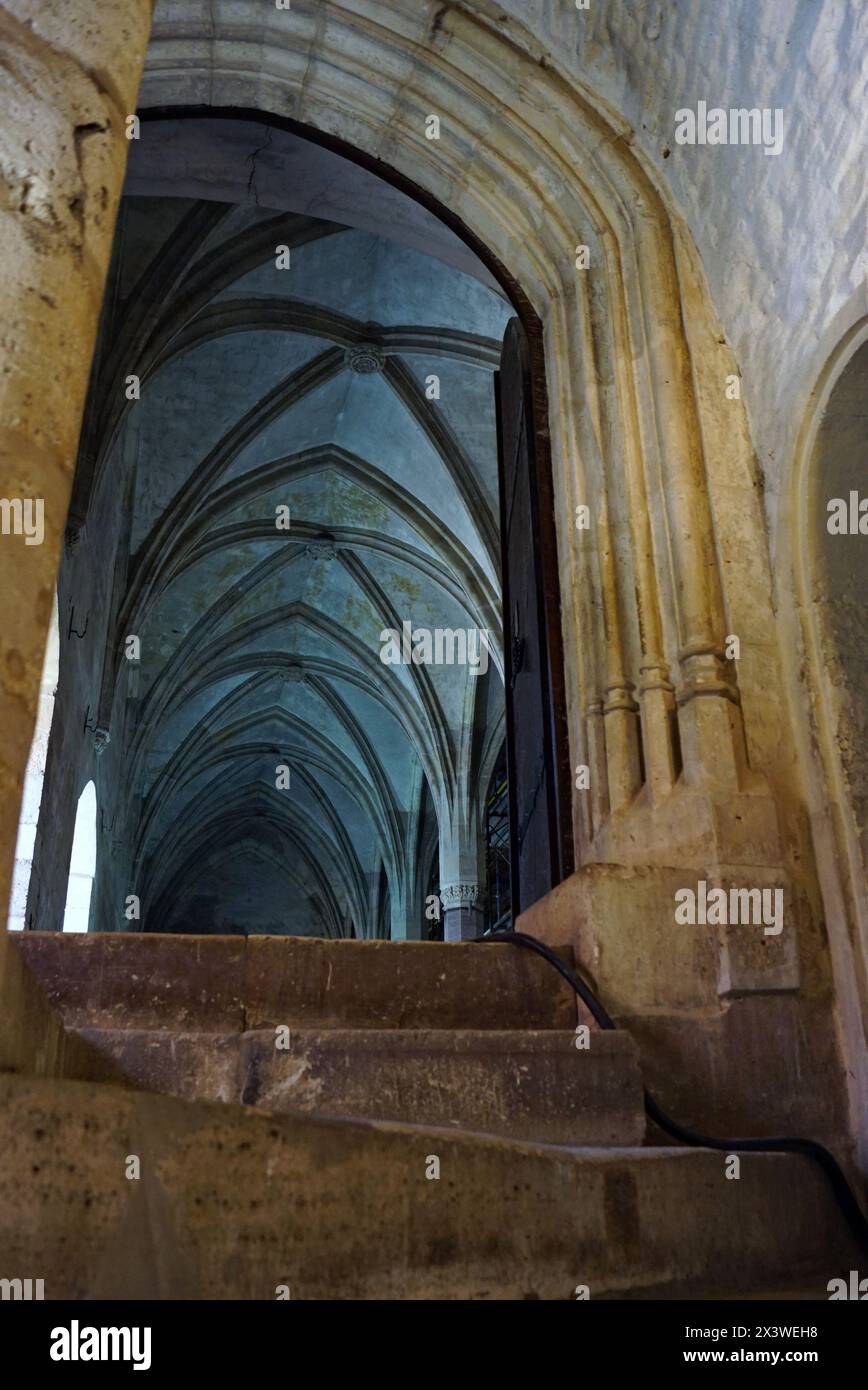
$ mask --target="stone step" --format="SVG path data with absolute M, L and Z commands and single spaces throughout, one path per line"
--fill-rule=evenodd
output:
M 46 1299 L 275 1299 L 278 1286 L 288 1286 L 292 1299 L 574 1299 L 584 1285 L 592 1298 L 665 1296 L 675 1284 L 693 1296 L 734 1297 L 792 1286 L 827 1297 L 826 1282 L 860 1263 L 824 1178 L 805 1157 L 786 1155 L 742 1155 L 740 1179 L 727 1180 L 724 1154 L 684 1149 L 568 1149 L 451 1131 L 263 1113 L 256 1108 L 187 1101 L 99 1084 L 6 1076 L 0 1077 L 0 1245 L 3 1277 L 44 1278 Z M 128 1178 L 132 1155 L 140 1159 L 140 1178 Z
M 191 1100 L 211 1099 L 259 1106 L 275 1112 L 297 1112 L 450 1127 L 554 1143 L 596 1145 L 641 1145 L 645 1131 L 642 1082 L 636 1045 L 626 1033 L 591 1033 L 587 1050 L 576 1048 L 576 1033 L 555 1031 L 360 1030 L 292 1031 L 288 1037 L 274 1030 L 229 1034 L 84 1029 L 78 1033 L 136 1087 Z
M 398 1029 L 575 1029 L 577 1018 L 575 995 L 548 963 L 529 953 L 505 944 L 394 942 L 278 937 L 208 936 L 141 933 L 72 934 L 27 932 L 15 934 L 15 946 L 67 1027 L 124 1028 L 234 1033 L 274 1027 Z M 572 960 L 567 947 L 562 958 Z

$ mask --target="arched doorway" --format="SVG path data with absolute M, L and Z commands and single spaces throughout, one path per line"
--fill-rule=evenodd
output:
M 727 628 L 772 619 L 767 599 L 742 598 L 728 556 L 737 544 L 765 547 L 761 517 L 745 481 L 743 509 L 718 506 L 735 466 L 749 473 L 751 460 L 742 407 L 716 403 L 720 358 L 711 307 L 683 226 L 610 108 L 539 57 L 524 24 L 456 5 L 438 11 L 433 27 L 420 8 L 402 4 L 388 24 L 377 4 L 331 4 L 328 24 L 311 29 L 297 10 L 267 12 L 249 39 L 231 4 L 214 0 L 206 45 L 190 22 L 171 12 L 159 13 L 148 51 L 140 104 L 162 115 L 200 100 L 200 112 L 255 110 L 261 119 L 285 111 L 324 144 L 334 143 L 439 209 L 500 266 L 539 317 L 547 365 L 567 697 L 571 767 L 578 769 L 572 809 L 577 862 L 700 862 L 709 856 L 740 863 L 762 830 L 774 858 L 773 814 L 757 794 L 756 774 L 775 776 L 767 742 L 749 742 L 752 770 L 745 767 L 744 724 L 763 689 L 762 671 L 744 663 L 737 679 L 724 651 Z M 743 814 L 728 816 L 723 837 L 714 805 L 750 790 Z M 575 535 L 575 522 L 582 508 L 594 511 L 586 534 Z M 723 430 L 728 440 L 725 455 L 706 443 Z M 256 186 L 256 160 L 251 157 L 246 180 Z
M 65 709 L 57 725 L 57 766 L 80 765 L 92 731 L 99 754 L 101 864 L 93 915 L 95 927 L 177 932 L 387 937 L 426 935 L 419 899 L 435 824 L 439 843 L 437 875 L 446 940 L 475 935 L 483 923 L 487 865 L 482 802 L 493 755 L 504 740 L 504 683 L 522 695 L 518 724 L 520 825 L 529 807 L 545 830 L 546 855 L 523 860 L 524 907 L 554 886 L 572 865 L 554 520 L 544 417 L 535 421 L 530 347 L 504 289 L 478 256 L 409 196 L 285 126 L 247 116 L 192 114 L 147 120 L 130 165 L 72 500 L 62 581 L 71 601 L 87 591 L 91 670 L 69 649 L 83 676 L 74 696 L 92 712 L 84 739 Z M 499 401 L 512 433 L 500 427 L 494 385 L 504 333 L 523 353 L 519 376 L 503 376 Z M 502 558 L 515 575 L 505 654 L 500 596 Z M 546 614 L 520 661 L 510 624 L 525 629 Z M 546 785 L 537 777 L 538 749 L 546 748 Z M 500 517 L 506 516 L 511 543 L 500 552 Z M 36 875 L 53 872 L 48 847 Z
M 868 340 L 854 351 L 833 387 L 818 426 L 812 458 L 808 510 L 813 520 L 813 532 L 809 539 L 817 633 L 822 646 L 821 657 L 833 726 L 830 731 L 840 763 L 848 804 L 839 811 L 850 821 L 851 831 L 862 858 L 863 876 L 868 868 L 868 597 L 865 590 L 865 539 L 868 535 L 868 492 L 865 475 L 865 460 L 868 455 Z
M 860 314 L 832 348 L 813 384 L 797 441 L 781 533 L 782 611 L 794 723 L 798 742 L 837 994 L 850 1103 L 862 1162 L 868 1157 L 868 1065 L 868 892 L 866 888 L 866 777 L 865 752 L 866 702 L 864 560 L 868 523 L 864 504 L 865 402 L 868 385 L 868 320 L 860 303 Z
M 778 872 L 790 851 L 777 826 L 776 751 L 783 724 L 764 687 L 775 622 L 763 567 L 766 542 L 743 407 L 721 394 L 721 366 L 730 367 L 691 240 L 663 182 L 631 139 L 627 121 L 546 58 L 521 20 L 455 3 L 431 14 L 407 0 L 386 13 L 374 0 L 330 3 L 327 23 L 312 28 L 297 10 L 268 14 L 248 29 L 230 4 L 214 0 L 205 43 L 196 24 L 172 11 L 158 16 L 146 68 L 141 104 L 161 116 L 200 100 L 210 114 L 289 111 L 299 123 L 439 208 L 498 264 L 539 318 L 546 364 L 558 550 L 576 860 L 586 872 L 573 887 L 578 895 L 619 890 L 614 866 L 662 928 L 648 945 L 639 982 L 631 976 L 629 954 L 606 950 L 608 986 L 632 1001 L 652 979 L 655 1021 L 689 1007 L 714 1015 L 733 980 L 729 943 L 706 942 L 712 960 L 672 971 L 671 885 L 665 873 L 741 863 Z M 578 943 L 591 960 L 598 958 L 605 924 L 619 918 L 592 902 L 590 911 L 563 913 L 560 920 L 590 923 L 590 940 Z M 724 1019 L 742 1014 L 740 1000 L 762 985 L 763 969 L 746 960 Z M 726 636 L 748 630 L 739 667 L 726 654 Z M 758 557 L 752 583 L 743 585 L 740 556 Z M 257 186 L 257 165 L 268 161 L 252 152 L 244 187 Z M 789 1004 L 794 988 L 791 956 L 784 964 Z
M 229 16 L 215 4 L 213 44 L 204 60 L 182 27 L 169 18 L 155 27 L 141 104 L 156 119 L 189 108 L 190 81 L 202 83 L 210 114 L 238 115 L 240 90 L 251 94 L 247 112 L 290 111 L 295 128 L 374 171 L 431 208 L 514 287 L 513 303 L 542 329 L 530 346 L 537 389 L 545 352 L 550 405 L 539 413 L 550 432 L 556 516 L 570 766 L 588 768 L 587 787 L 574 787 L 572 815 L 576 862 L 660 859 L 664 838 L 690 863 L 704 855 L 710 818 L 699 799 L 738 794 L 752 781 L 746 765 L 740 683 L 724 652 L 729 617 L 741 618 L 741 606 L 719 557 L 744 533 L 745 518 L 712 513 L 711 494 L 730 472 L 703 443 L 722 424 L 708 396 L 720 373 L 706 333 L 712 327 L 686 243 L 628 141 L 622 140 L 599 109 L 531 55 L 522 28 L 457 4 L 439 12 L 432 33 L 422 12 L 401 12 L 401 23 L 385 24 L 378 7 L 333 5 L 327 26 L 311 34 L 292 12 L 265 20 L 256 62 L 230 43 Z M 762 518 L 753 507 L 747 529 L 762 546 Z M 420 46 L 433 49 L 431 64 L 414 61 Z M 579 508 L 590 509 L 589 526 L 577 533 Z M 762 680 L 750 673 L 745 685 L 761 690 Z M 296 56 L 288 68 L 279 56 L 289 50 Z

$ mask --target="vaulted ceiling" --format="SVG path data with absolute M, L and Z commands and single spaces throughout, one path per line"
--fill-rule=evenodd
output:
M 364 229 L 257 203 L 132 194 L 123 201 L 113 279 L 83 451 L 96 474 L 103 459 L 128 461 L 127 563 L 117 566 L 111 702 L 124 701 L 124 785 L 120 814 L 133 855 L 131 876 L 150 905 L 149 925 L 159 930 L 278 931 L 335 935 L 417 935 L 432 862 L 438 879 L 481 872 L 481 801 L 503 738 L 496 433 L 492 378 L 511 307 L 482 280 L 416 248 Z M 383 665 L 381 633 L 409 621 L 416 628 L 481 629 L 490 633 L 491 661 L 485 676 L 464 665 Z M 139 638 L 139 660 L 129 660 L 128 637 Z M 127 388 L 131 373 L 140 380 L 140 400 Z

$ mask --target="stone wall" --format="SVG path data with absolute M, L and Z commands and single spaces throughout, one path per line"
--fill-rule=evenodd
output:
M 503 32 L 525 26 L 549 57 L 611 109 L 676 215 L 684 220 L 695 243 L 722 328 L 743 380 L 743 394 L 764 485 L 766 513 L 775 550 L 779 495 L 785 483 L 807 398 L 831 349 L 857 316 L 866 273 L 864 152 L 866 139 L 865 72 L 857 57 L 868 45 L 868 11 L 861 0 L 681 0 L 592 0 L 585 11 L 564 0 L 500 0 Z M 674 140 L 676 111 L 702 100 L 712 107 L 782 108 L 784 127 L 783 152 L 767 157 L 759 147 L 678 145 Z
M 811 513 L 816 524 L 810 540 L 815 576 L 814 598 L 820 609 L 823 638 L 823 665 L 834 698 L 835 742 L 846 780 L 855 833 L 866 868 L 868 864 L 868 623 L 865 556 L 868 531 L 866 472 L 868 456 L 868 345 L 863 344 L 845 369 L 834 390 L 819 428 L 813 462 Z M 830 513 L 829 505 L 837 500 L 844 505 Z M 866 510 L 857 510 L 861 501 Z
M 315 26 L 305 4 L 256 16 L 232 0 L 178 4 L 160 3 L 143 92 L 144 104 L 235 106 L 288 115 L 380 160 L 454 214 L 510 274 L 541 318 L 545 336 L 573 760 L 592 767 L 593 797 L 575 800 L 576 833 L 589 882 L 600 858 L 667 876 L 669 867 L 778 874 L 805 909 L 791 955 L 816 1001 L 828 1000 L 829 970 L 792 711 L 806 702 L 793 670 L 795 647 L 781 644 L 775 614 L 790 572 L 771 568 L 785 528 L 779 517 L 805 403 L 831 348 L 864 310 L 856 292 L 863 273 L 859 65 L 852 61 L 868 18 L 859 0 L 667 4 L 601 0 L 585 12 L 552 0 L 435 4 L 396 0 L 331 4 Z M 63 513 L 124 151 L 117 117 L 134 92 L 146 7 L 130 3 L 95 32 L 70 27 L 68 6 L 31 4 L 3 11 L 31 109 L 21 111 L 19 144 L 0 146 L 15 267 L 3 290 L 12 374 L 1 392 L 10 493 L 46 488 L 46 542 L 21 580 L 22 601 L 5 628 L 0 715 L 20 753 L 3 752 L 4 801 L 12 806 L 27 753 Z M 674 145 L 675 111 L 699 102 L 782 108 L 783 152 Z M 773 1039 L 769 1013 L 756 1011 L 739 1054 L 751 1061 L 740 1081 L 750 1089 Z M 652 932 L 642 944 L 644 978 L 656 978 L 672 956 L 667 936 Z M 823 1042 L 806 1086 L 835 1090 L 843 1069 Z M 683 961 L 676 1011 L 708 982 L 697 962 Z M 578 542 L 571 523 L 577 503 L 596 506 L 593 534 Z M 724 940 L 713 971 L 718 999 L 727 995 L 731 951 Z M 760 960 L 743 961 L 751 992 L 768 999 Z M 723 655 L 724 638 L 734 631 L 746 641 L 740 667 Z M 594 276 L 576 278 L 575 244 L 588 244 Z M 441 141 L 426 141 L 425 118 L 432 109 L 445 117 Z M 864 1072 L 864 1050 L 851 1032 L 848 1070 Z M 741 374 L 743 401 L 724 396 L 726 377 Z M 661 881 L 654 912 L 671 911 L 670 883 Z M 794 1027 L 810 1028 L 810 1016 L 796 1008 Z M 710 1063 L 722 1075 L 725 1048 Z M 44 362 L 61 365 L 44 381 Z
M 151 16 L 148 0 L 88 0 L 87 5 L 69 5 L 63 0 L 6 0 L 0 11 L 0 39 L 5 54 L 0 86 L 4 117 L 0 140 L 0 236 L 4 249 L 4 272 L 0 289 L 0 320 L 3 324 L 0 387 L 0 494 L 7 499 L 41 499 L 44 505 L 44 540 L 29 547 L 21 534 L 0 536 L 0 589 L 4 597 L 0 665 L 0 900 L 7 903 L 18 823 L 22 782 L 33 732 L 45 645 L 54 599 L 55 580 L 101 299 L 127 154 L 124 119 L 135 103 Z M 56 1031 L 43 1021 L 39 991 L 32 991 L 20 960 L 11 959 L 5 932 L 0 937 L 0 986 L 3 996 L 0 1029 L 0 1064 L 51 1066 L 57 1055 Z
M 543 320 L 559 540 L 567 693 L 574 764 L 588 764 L 592 789 L 574 804 L 578 860 L 655 869 L 661 874 L 654 931 L 641 944 L 649 979 L 671 962 L 669 867 L 752 881 L 765 873 L 805 908 L 791 917 L 787 990 L 828 1000 L 829 962 L 790 702 L 804 701 L 792 673 L 793 645 L 782 647 L 775 614 L 782 582 L 773 577 L 774 498 L 788 471 L 801 406 L 820 366 L 813 354 L 832 324 L 852 313 L 860 250 L 853 114 L 860 109 L 856 68 L 845 61 L 863 20 L 858 5 L 592 3 L 588 10 L 545 0 L 529 4 L 334 4 L 314 31 L 304 10 L 269 15 L 254 36 L 232 0 L 209 7 L 209 43 L 171 5 L 159 6 L 144 86 L 143 103 L 167 106 L 210 102 L 284 114 L 337 138 L 417 185 L 454 215 L 505 266 Z M 697 102 L 782 109 L 785 144 L 768 157 L 762 149 L 674 144 L 676 112 Z M 742 977 L 759 1003 L 777 991 L 778 968 L 749 951 Z M 715 959 L 713 1011 L 730 992 L 730 942 L 706 942 Z M 761 1008 L 752 1010 L 749 1053 L 758 1077 L 764 1043 Z M 840 207 L 832 216 L 824 204 L 816 157 L 840 188 Z M 590 502 L 595 515 L 590 534 L 576 538 L 575 505 Z M 818 1089 L 831 1054 L 819 1048 L 809 1088 Z M 425 140 L 428 113 L 443 119 L 439 142 Z M 587 246 L 589 275 L 576 275 L 577 244 Z M 684 960 L 688 994 L 703 983 Z M 728 635 L 740 641 L 737 657 L 723 654 Z

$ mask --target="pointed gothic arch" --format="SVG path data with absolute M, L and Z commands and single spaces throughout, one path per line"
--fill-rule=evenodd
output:
M 702 867 L 736 863 L 763 869 L 798 860 L 805 839 L 791 795 L 784 835 L 776 816 L 777 754 L 789 730 L 777 709 L 767 666 L 778 661 L 765 528 L 744 408 L 722 399 L 721 377 L 735 366 L 713 312 L 697 256 L 670 194 L 635 147 L 630 124 L 541 46 L 511 9 L 454 0 L 433 8 L 408 0 L 325 0 L 314 27 L 302 10 L 261 13 L 250 24 L 217 0 L 201 22 L 169 6 L 159 13 L 141 100 L 151 109 L 250 112 L 258 122 L 290 118 L 440 209 L 509 279 L 537 330 L 533 350 L 546 367 L 557 521 L 572 760 L 591 769 L 591 791 L 573 798 L 575 837 L 580 862 L 629 868 L 631 906 L 641 900 L 646 866 Z M 108 153 L 99 177 L 84 163 L 76 186 L 108 216 L 86 220 L 72 252 L 45 259 L 39 284 L 53 292 L 67 275 L 74 291 L 46 338 L 60 363 L 76 316 L 86 345 L 107 262 L 111 216 L 126 152 L 117 113 L 87 143 Z M 60 462 L 71 457 L 88 361 L 46 385 L 52 445 Z M 41 562 L 21 591 L 27 600 L 9 630 L 35 672 L 33 634 L 45 631 L 39 608 L 56 563 L 60 522 L 55 518 Z M 726 942 L 720 944 L 720 970 L 658 971 L 657 991 L 679 972 L 711 1016 L 732 979 Z M 141 53 L 125 36 L 106 50 L 122 99 L 132 109 Z M 747 1018 L 748 1041 L 756 1041 L 747 999 L 727 997 L 711 1027 Z M 66 503 L 63 471 L 34 450 L 34 477 L 57 475 L 48 501 Z M 800 1004 L 797 961 L 789 960 L 780 999 L 764 1006 Z M 723 654 L 727 632 L 747 633 L 737 676 Z M 33 714 L 16 689 L 3 703 L 18 730 Z M 666 931 L 648 947 L 647 975 L 668 964 Z M 594 505 L 594 527 L 584 536 L 572 524 L 577 505 Z M 748 960 L 737 990 L 744 996 L 766 984 Z M 443 113 L 441 140 L 428 141 L 424 125 L 431 110 Z M 583 278 L 573 252 L 586 244 L 596 275 Z M 665 920 L 666 891 L 651 902 L 658 924 Z M 822 1074 L 823 1056 L 812 1033 L 812 1065 Z M 24 763 L 9 752 L 6 765 L 17 778 Z M 22 397 L 35 389 L 33 371 L 23 375 Z M 654 1008 L 684 1009 L 682 994 Z M 620 1002 L 639 992 L 631 978 Z
M 858 730 L 865 717 L 865 690 L 853 676 L 859 668 L 858 643 L 864 628 L 853 609 L 859 582 L 855 572 L 849 584 L 831 570 L 832 547 L 858 546 L 858 536 L 829 536 L 827 503 L 865 475 L 858 427 L 853 430 L 854 398 L 861 418 L 868 379 L 868 306 L 863 292 L 855 304 L 846 304 L 836 324 L 836 341 L 820 344 L 819 366 L 806 401 L 781 509 L 778 568 L 784 657 L 793 726 L 800 755 L 840 1013 L 850 1101 L 862 1165 L 868 1164 L 868 932 L 868 899 L 864 813 L 864 752 Z M 849 656 L 841 651 L 840 617 L 856 621 Z M 853 775 L 861 785 L 862 807 L 858 807 Z
M 537 388 L 546 387 L 558 540 L 545 548 L 546 574 L 563 596 L 563 652 L 571 763 L 590 766 L 590 795 L 574 794 L 572 812 L 577 859 L 646 862 L 664 839 L 679 838 L 683 860 L 696 861 L 716 815 L 695 807 L 750 790 L 753 831 L 759 804 L 742 696 L 762 687 L 752 676 L 740 683 L 723 641 L 739 617 L 740 600 L 727 582 L 729 538 L 747 527 L 757 547 L 766 547 L 761 515 L 731 519 L 713 496 L 725 468 L 704 446 L 717 423 L 704 384 L 717 371 L 714 318 L 687 234 L 631 143 L 627 126 L 541 56 L 522 24 L 462 3 L 444 5 L 430 34 L 423 14 L 406 4 L 386 17 L 376 3 L 328 5 L 328 22 L 312 31 L 294 11 L 267 16 L 248 50 L 216 0 L 208 54 L 171 15 L 156 20 L 140 101 L 144 120 L 186 115 L 244 118 L 290 128 L 359 163 L 436 212 L 508 288 L 528 330 Z M 584 538 L 573 529 L 575 508 L 592 501 L 594 530 Z M 594 282 L 575 268 L 577 245 L 588 245 Z M 426 139 L 425 117 L 441 112 L 440 139 Z M 684 799 L 694 808 L 695 840 L 684 836 Z M 196 87 L 208 91 L 207 105 L 190 105 Z M 732 447 L 749 460 L 746 432 Z M 419 42 L 429 50 L 425 64 L 413 61 Z

